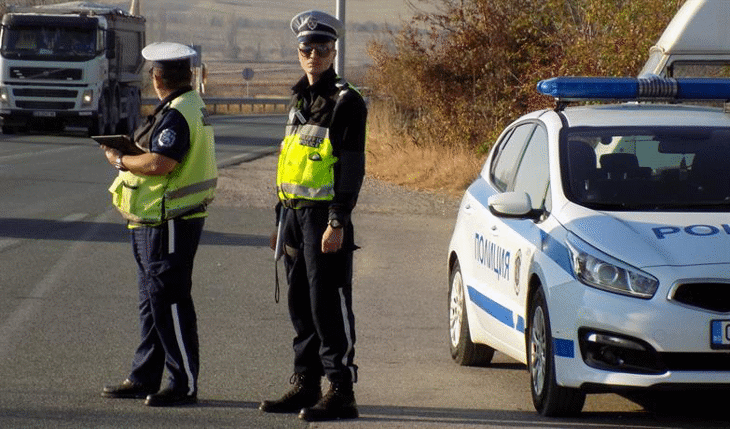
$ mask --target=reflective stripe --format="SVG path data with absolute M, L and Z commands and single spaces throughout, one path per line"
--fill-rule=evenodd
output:
M 174 221 L 175 220 L 171 219 L 167 222 L 168 244 L 168 254 L 174 254 L 175 252 L 175 232 Z
M 282 183 L 280 186 L 280 190 L 286 194 L 313 199 L 323 199 L 334 195 L 333 185 L 328 185 L 318 189 L 289 183 Z
M 165 197 L 168 201 L 174 199 L 180 198 L 200 192 L 206 191 L 215 188 L 217 184 L 217 178 L 213 178 L 206 181 L 196 183 L 182 187 L 170 192 L 165 193 Z
M 182 336 L 180 321 L 177 304 L 172 304 L 171 309 L 172 309 L 173 323 L 177 341 L 183 362 L 183 366 L 188 380 L 188 391 L 187 395 L 193 395 L 195 392 L 195 382 L 190 366 L 187 351 Z
M 351 334 L 352 330 L 349 319 L 350 315 L 347 308 L 346 301 L 343 288 L 339 288 L 340 301 L 343 320 L 344 329 L 347 342 L 347 346 L 344 356 L 343 354 L 342 364 L 347 367 L 348 367 L 351 373 L 351 380 L 356 383 L 356 375 L 355 370 L 352 364 L 352 357 L 354 350 L 354 343 Z

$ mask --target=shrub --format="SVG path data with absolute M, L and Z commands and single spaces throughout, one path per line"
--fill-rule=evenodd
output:
M 371 42 L 368 49 L 374 63 L 367 79 L 372 91 L 372 109 L 382 112 L 380 116 L 389 118 L 389 132 L 418 147 L 448 147 L 461 146 L 485 153 L 505 125 L 527 111 L 550 106 L 553 101 L 535 92 L 535 85 L 541 79 L 561 75 L 636 76 L 647 57 L 649 47 L 654 44 L 681 4 L 678 0 L 414 0 L 434 12 L 417 11 L 412 20 L 396 32 L 391 32 L 391 40 Z

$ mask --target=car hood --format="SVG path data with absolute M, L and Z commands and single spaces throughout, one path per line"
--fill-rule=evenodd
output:
M 618 212 L 599 212 L 575 206 L 569 222 L 561 222 L 567 229 L 594 247 L 616 258 L 638 267 L 663 266 L 668 265 L 675 266 L 726 263 L 730 262 L 730 213 L 696 213 Z

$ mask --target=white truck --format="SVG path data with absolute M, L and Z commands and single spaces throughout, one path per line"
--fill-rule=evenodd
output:
M 144 63 L 141 51 L 145 44 L 145 19 L 112 6 L 75 1 L 61 4 L 40 6 L 14 11 L 3 16 L 0 31 L 0 117 L 3 133 L 12 133 L 19 129 L 28 130 L 45 129 L 49 126 L 69 130 L 87 129 L 89 135 L 118 133 L 129 134 L 135 129 L 140 115 L 142 71 Z
M 656 44 L 650 49 L 649 57 L 639 76 L 651 74 L 664 77 L 730 77 L 730 1 L 710 0 L 687 0 L 673 18 Z

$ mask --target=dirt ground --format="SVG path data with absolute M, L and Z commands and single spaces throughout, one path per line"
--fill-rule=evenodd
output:
M 355 211 L 386 214 L 421 214 L 439 217 L 455 217 L 460 198 L 440 193 L 413 190 L 366 176 Z M 276 156 L 270 155 L 255 160 L 224 168 L 219 171 L 219 179 L 216 200 L 212 203 L 227 206 L 251 208 L 271 208 L 273 217 L 273 208 L 277 201 L 275 192 Z

